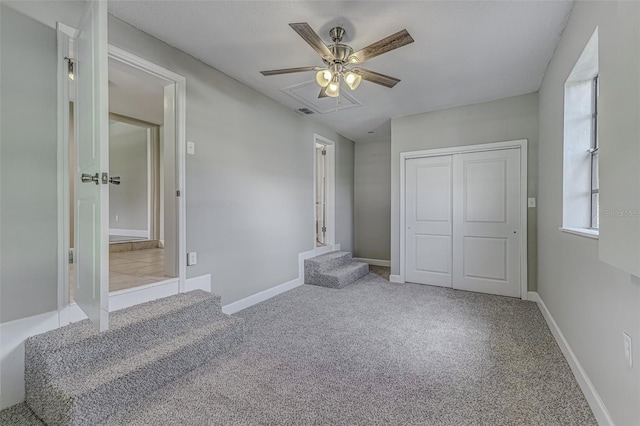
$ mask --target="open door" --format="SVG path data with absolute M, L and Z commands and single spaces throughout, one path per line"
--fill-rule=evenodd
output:
M 107 3 L 100 1 L 90 1 L 87 6 L 87 11 L 74 36 L 74 77 L 77 83 L 75 114 L 76 153 L 75 189 L 75 246 L 76 254 L 75 301 L 97 327 L 102 331 L 108 329 L 108 256 L 104 254 L 108 252 L 108 149 L 108 50 L 107 27 Z

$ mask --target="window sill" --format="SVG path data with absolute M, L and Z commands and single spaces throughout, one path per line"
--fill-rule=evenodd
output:
M 560 227 L 559 229 L 563 232 L 576 235 L 585 237 L 593 239 L 599 239 L 599 230 L 592 229 L 586 228 L 578 228 Z

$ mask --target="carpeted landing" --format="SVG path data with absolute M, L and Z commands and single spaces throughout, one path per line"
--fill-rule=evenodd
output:
M 392 284 L 372 273 L 342 290 L 305 285 L 238 313 L 245 320 L 246 338 L 237 354 L 225 356 L 205 365 L 103 422 L 107 425 L 287 425 L 319 424 L 366 425 L 384 424 L 397 425 L 419 424 L 426 425 L 592 425 L 596 422 L 568 366 L 535 304 L 514 299 L 412 284 Z M 0 413 L 0 424 L 38 425 L 23 403 Z

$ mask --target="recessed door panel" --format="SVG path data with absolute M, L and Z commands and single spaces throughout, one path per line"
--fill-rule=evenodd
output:
M 507 267 L 508 263 L 507 256 L 507 248 L 508 240 L 504 238 L 470 237 L 464 237 L 464 248 L 463 271 L 464 277 L 487 279 L 506 281 L 508 276 Z M 478 256 L 477 253 L 483 253 L 483 256 Z
M 451 274 L 451 237 L 438 235 L 415 235 L 416 268 L 418 271 L 447 274 Z
M 485 222 L 504 223 L 506 219 L 507 190 L 506 179 L 507 168 L 506 159 L 466 161 L 463 164 L 464 213 L 466 222 Z
M 451 219 L 451 164 L 417 165 L 416 170 L 415 184 L 416 190 L 416 211 L 415 216 L 417 221 L 445 222 L 449 223 Z

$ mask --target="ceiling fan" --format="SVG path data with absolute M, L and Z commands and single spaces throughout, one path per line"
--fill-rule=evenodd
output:
M 349 45 L 341 43 L 346 31 L 341 27 L 335 27 L 328 32 L 334 44 L 327 46 L 307 22 L 289 24 L 321 57 L 325 66 L 312 66 L 271 70 L 260 72 L 265 76 L 302 72 L 316 71 L 316 81 L 321 88 L 318 98 L 327 97 L 338 97 L 341 78 L 351 90 L 355 90 L 363 79 L 390 88 L 394 87 L 401 80 L 356 66 L 382 54 L 414 42 L 413 38 L 405 29 L 393 34 L 355 52 Z

